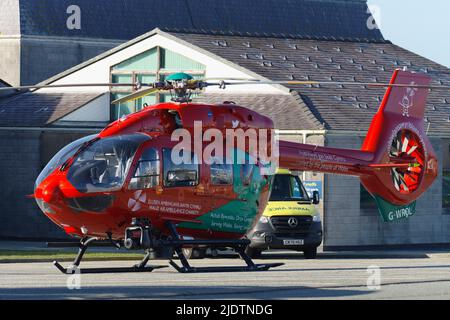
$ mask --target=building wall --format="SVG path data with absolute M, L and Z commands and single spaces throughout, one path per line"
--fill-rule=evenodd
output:
M 70 142 L 87 134 L 79 132 L 52 132 L 9 130 L 0 130 L 0 184 L 1 188 L 0 197 L 0 238 L 41 239 L 50 239 L 65 238 L 66 234 L 44 216 L 36 204 L 35 200 L 26 196 L 33 194 L 35 180 L 43 168 L 55 153 Z
M 38 83 L 100 54 L 122 43 L 121 41 L 89 40 L 81 40 L 50 38 L 26 37 L 21 42 L 21 52 L 20 57 L 21 63 L 20 74 L 22 85 L 29 85 Z
M 1 0 L 0 3 L 0 78 L 12 85 L 18 85 L 20 80 L 20 39 L 19 37 L 20 33 L 19 4 L 17 0 Z
M 30 85 L 38 83 L 98 55 L 120 44 L 122 41 L 86 40 L 69 40 L 53 38 L 24 37 L 20 39 L 16 36 L 2 36 L 0 32 L 0 78 L 13 85 Z
M 442 207 L 442 166 L 443 152 L 442 139 L 430 138 L 440 162 L 440 174 L 429 191 L 418 200 L 416 214 L 408 219 L 392 223 L 384 223 L 375 208 L 371 210 L 361 210 L 360 203 L 360 185 L 359 178 L 353 177 L 329 175 L 325 176 L 325 202 L 324 231 L 325 235 L 324 244 L 324 249 L 334 249 L 343 247 L 364 246 L 395 245 L 424 244 L 433 244 L 450 243 L 450 215 L 444 214 Z M 363 137 L 335 135 L 328 134 L 326 138 L 326 145 L 332 147 L 360 149 Z
M 324 246 L 325 250 L 359 246 L 399 245 L 418 244 L 433 244 L 450 243 L 450 215 L 442 211 L 442 173 L 432 187 L 417 203 L 417 213 L 410 219 L 388 224 L 382 221 L 376 209 L 370 210 L 361 210 L 360 201 L 360 184 L 358 178 L 342 176 L 315 174 L 307 172 L 306 180 L 324 180 L 323 211 L 320 205 L 319 210 L 323 213 L 324 233 Z M 0 183 L 2 192 L 0 192 L 0 238 L 45 239 L 66 237 L 64 233 L 41 213 L 34 200 L 26 197 L 33 192 L 34 183 L 41 170 L 57 151 L 70 142 L 90 133 L 88 132 L 60 131 L 52 132 L 11 130 L 13 131 L 0 130 Z M 363 137 L 335 135 L 327 134 L 326 139 L 319 135 L 310 135 L 306 142 L 320 145 L 324 143 L 328 146 L 346 148 L 360 148 Z M 448 152 L 448 140 L 432 138 L 431 140 L 440 161 L 440 172 L 442 172 L 444 154 Z M 302 142 L 302 135 L 283 135 L 282 140 Z
M 0 237 L 27 238 L 32 238 L 44 234 L 53 234 L 51 223 L 46 221 L 36 205 L 34 200 L 26 197 L 33 193 L 34 180 L 38 176 L 40 163 L 40 132 L 10 131 L 0 131 L 0 149 L 2 150 L 0 154 L 0 182 L 2 191 L 0 194 Z

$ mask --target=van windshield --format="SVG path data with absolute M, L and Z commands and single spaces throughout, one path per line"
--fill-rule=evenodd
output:
M 311 201 L 299 177 L 291 175 L 275 175 L 274 181 L 272 186 L 272 190 L 270 198 L 270 201 L 302 201 L 309 202 Z

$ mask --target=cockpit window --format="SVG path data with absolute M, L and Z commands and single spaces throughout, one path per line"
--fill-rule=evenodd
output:
M 190 159 L 189 163 L 185 163 L 177 164 L 172 161 L 172 149 L 163 149 L 164 187 L 185 187 L 194 186 L 198 185 L 199 181 L 199 162 L 197 156 L 193 153 L 191 153 Z M 183 157 L 185 151 L 183 149 L 181 157 Z
M 53 172 L 74 155 L 81 146 L 85 143 L 92 140 L 97 137 L 96 133 L 95 135 L 90 135 L 82 138 L 71 143 L 59 151 L 50 161 L 39 175 L 35 184 L 35 189 Z
M 160 160 L 158 150 L 154 148 L 148 148 L 143 152 L 141 157 L 138 162 L 135 172 L 130 182 L 129 187 L 130 190 L 145 189 L 154 188 L 159 185 L 160 165 Z
M 143 134 L 128 135 L 118 136 L 102 139 L 95 142 L 80 153 L 74 160 L 68 172 L 67 177 L 70 182 L 79 192 L 88 193 L 111 191 L 120 190 L 124 182 L 136 151 L 141 144 L 150 138 Z

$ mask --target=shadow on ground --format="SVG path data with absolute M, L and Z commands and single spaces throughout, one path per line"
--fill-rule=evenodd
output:
M 0 289 L 0 299 L 4 300 L 25 299 L 109 299 L 181 299 L 185 300 L 190 299 L 194 300 L 199 299 L 286 299 L 317 298 L 362 297 L 374 292 L 369 291 L 365 288 L 360 290 L 346 289 L 338 287 L 324 288 L 319 288 L 292 286 L 283 287 L 229 286 L 207 287 L 209 286 L 166 286 L 162 287 L 150 286 L 134 286 L 100 287 L 97 286 L 93 287 L 86 287 L 79 290 L 70 290 L 64 287 L 42 288 L 4 288 Z
M 335 253 L 328 252 L 326 253 L 318 253 L 317 259 L 322 260 L 329 260 L 352 259 L 359 259 L 363 260 L 366 259 L 370 260 L 377 259 L 427 259 L 430 257 L 426 253 L 420 252 L 410 252 L 398 254 L 394 253 L 386 252 L 372 252 L 368 253 L 360 252 L 339 252 Z M 303 253 L 297 252 L 288 253 L 284 252 L 278 253 L 274 251 L 269 252 L 265 252 L 257 259 L 264 260 L 305 260 Z M 216 259 L 235 259 L 240 257 L 236 254 L 230 253 L 221 253 Z M 215 258 L 208 256 L 208 258 Z

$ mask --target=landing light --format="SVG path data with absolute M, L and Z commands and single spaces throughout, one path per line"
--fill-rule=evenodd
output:
M 64 229 L 65 232 L 70 235 L 71 234 L 75 234 L 77 233 L 77 229 L 75 227 L 67 225 L 62 225 Z
M 316 213 L 313 217 L 313 222 L 321 222 L 321 217 L 319 213 Z
M 269 219 L 265 216 L 263 216 L 260 218 L 260 222 L 263 223 L 269 223 Z

